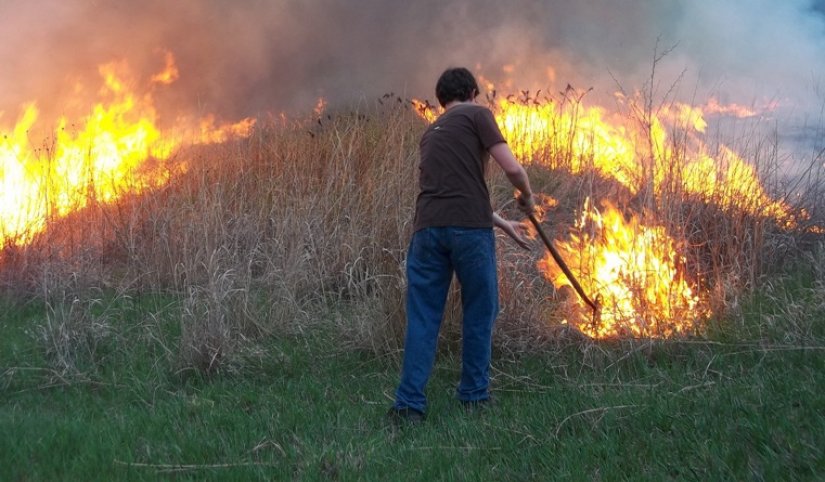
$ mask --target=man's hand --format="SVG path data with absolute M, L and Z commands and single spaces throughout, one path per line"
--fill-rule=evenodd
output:
M 533 214 L 535 209 L 535 203 L 533 199 L 532 193 L 528 193 L 526 196 L 521 192 L 517 198 L 517 202 L 519 209 L 527 215 Z
M 521 247 L 527 250 L 530 250 L 530 246 L 527 239 L 524 234 L 526 227 L 518 221 L 509 221 L 494 213 L 493 216 L 495 226 L 501 229 Z

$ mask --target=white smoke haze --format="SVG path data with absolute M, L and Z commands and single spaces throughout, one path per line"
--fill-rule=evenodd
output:
M 464 65 L 501 86 L 509 78 L 512 88 L 562 90 L 568 83 L 582 89 L 593 87 L 592 99 L 607 103 L 619 85 L 630 91 L 644 87 L 650 75 L 655 53 L 669 52 L 656 64 L 655 93 L 662 96 L 679 80 L 674 94 L 687 102 L 702 103 L 711 95 L 723 102 L 758 107 L 777 101 L 780 107 L 773 115 L 786 116 L 797 131 L 821 129 L 825 64 L 825 0 L 621 0 L 508 0 L 409 1 L 393 0 L 334 1 L 330 0 L 149 0 L 0 0 L 0 113 L 3 126 L 15 121 L 22 103 L 35 100 L 43 111 L 59 113 L 67 107 L 76 79 L 96 82 L 98 64 L 125 59 L 135 72 L 147 77 L 163 67 L 163 51 L 175 54 L 181 78 L 158 98 L 170 106 L 218 114 L 229 119 L 269 112 L 310 111 L 318 97 L 324 96 L 332 105 L 374 98 L 391 91 L 403 96 L 433 99 L 434 80 L 446 66 Z

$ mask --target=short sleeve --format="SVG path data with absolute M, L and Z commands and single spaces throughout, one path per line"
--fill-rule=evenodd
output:
M 502 142 L 506 142 L 494 117 L 491 111 L 486 108 L 481 108 L 475 115 L 475 122 L 483 148 L 488 149 L 497 144 Z

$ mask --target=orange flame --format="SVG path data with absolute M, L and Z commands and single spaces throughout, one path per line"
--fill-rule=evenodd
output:
M 167 85 L 176 81 L 179 77 L 179 71 L 176 64 L 174 56 L 172 52 L 165 52 L 165 66 L 164 70 L 156 74 L 151 77 L 151 82 Z
M 317 101 L 314 110 L 315 115 L 319 117 L 323 114 L 326 109 L 328 103 L 326 99 L 322 97 L 320 97 Z
M 53 136 L 40 148 L 33 148 L 30 133 L 38 121 L 39 113 L 36 103 L 27 104 L 19 120 L 0 140 L 0 249 L 10 244 L 23 245 L 46 228 L 48 221 L 81 209 L 93 202 L 110 203 L 128 194 L 137 194 L 167 183 L 171 177 L 186 170 L 186 164 L 167 162 L 171 155 L 185 143 L 222 142 L 232 135 L 247 135 L 253 123 L 251 118 L 230 126 L 217 126 L 213 117 L 206 117 L 195 135 L 167 134 L 158 127 L 159 116 L 150 94 L 138 95 L 125 63 L 109 63 L 98 68 L 104 82 L 99 94 L 107 101 L 95 103 L 81 122 L 71 122 L 64 115 L 57 120 Z M 169 84 L 178 77 L 172 53 L 166 55 L 166 66 L 162 72 L 151 77 L 151 83 Z M 188 132 L 194 129 L 176 125 L 176 132 Z
M 658 201 L 665 198 L 709 203 L 729 212 L 742 213 L 762 219 L 769 218 L 791 228 L 805 213 L 794 213 L 785 202 L 771 198 L 760 182 L 756 168 L 726 146 L 719 146 L 712 152 L 703 141 L 709 114 L 742 117 L 758 115 L 758 111 L 733 104 L 723 105 L 713 98 L 705 107 L 674 103 L 654 109 L 643 102 L 643 96 L 628 97 L 617 93 L 616 100 L 627 109 L 626 114 L 612 113 L 598 106 L 588 107 L 582 102 L 586 93 L 569 86 L 560 96 L 542 96 L 525 91 L 505 97 L 487 96 L 494 114 L 511 149 L 523 162 L 540 164 L 572 173 L 595 172 L 623 187 L 629 197 L 644 191 Z M 591 319 L 583 302 L 573 295 L 577 302 L 569 317 L 572 324 L 590 337 L 633 336 L 669 337 L 696 331 L 709 314 L 708 302 L 695 292 L 698 279 L 690 279 L 681 246 L 657 223 L 643 222 L 635 215 L 628 218 L 610 202 L 603 202 L 599 211 L 588 199 L 571 235 L 556 246 L 588 295 L 601 299 L 601 315 Z M 549 255 L 539 263 L 540 270 L 560 289 L 570 283 Z M 414 100 L 413 105 L 422 117 L 431 122 L 438 115 L 423 102 Z
M 603 202 L 601 211 L 594 208 L 588 198 L 569 241 L 557 242 L 556 248 L 574 273 L 579 273 L 578 281 L 590 296 L 599 300 L 601 311 L 595 318 L 589 316 L 589 311 L 582 301 L 577 298 L 577 309 L 571 311 L 569 321 L 585 334 L 594 338 L 621 336 L 650 337 L 669 337 L 693 332 L 708 315 L 708 310 L 699 296 L 694 293 L 685 276 L 685 258 L 678 254 L 678 247 L 662 226 L 645 225 L 635 215 L 628 219 L 608 201 Z M 540 271 L 558 288 L 571 285 L 561 270 L 548 255 L 539 262 Z
M 199 122 L 200 130 L 200 134 L 196 141 L 201 144 L 212 144 L 225 142 L 232 138 L 247 137 L 250 135 L 255 124 L 255 120 L 250 118 L 245 119 L 233 124 L 216 125 L 216 120 L 214 114 L 208 114 Z
M 773 200 L 762 187 L 755 168 L 726 146 L 720 146 L 716 154 L 709 153 L 700 136 L 708 125 L 702 108 L 676 103 L 651 115 L 647 121 L 634 123 L 616 114 L 611 115 L 599 107 L 584 107 L 580 101 L 562 103 L 500 99 L 494 110 L 503 132 L 516 156 L 526 161 L 547 164 L 551 167 L 567 169 L 575 174 L 592 169 L 618 182 L 635 195 L 642 186 L 652 185 L 655 194 L 659 195 L 670 185 L 676 184 L 686 194 L 727 209 L 737 209 L 758 217 L 778 219 L 788 226 L 794 222 L 790 207 L 782 201 Z M 681 129 L 687 137 L 679 149 L 675 148 L 667 132 L 674 129 Z
M 430 104 L 426 101 L 421 101 L 414 98 L 411 102 L 413 107 L 420 116 L 429 123 L 434 122 L 441 113 L 441 109 L 437 108 L 437 107 Z

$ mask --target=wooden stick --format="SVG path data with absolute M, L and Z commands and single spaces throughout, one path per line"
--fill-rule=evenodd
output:
M 575 290 L 586 304 L 591 307 L 594 313 L 594 317 L 596 317 L 598 312 L 598 305 L 589 298 L 556 249 L 541 227 L 535 216 L 531 212 L 528 217 L 536 229 L 539 235 L 555 261 L 564 273 Z

